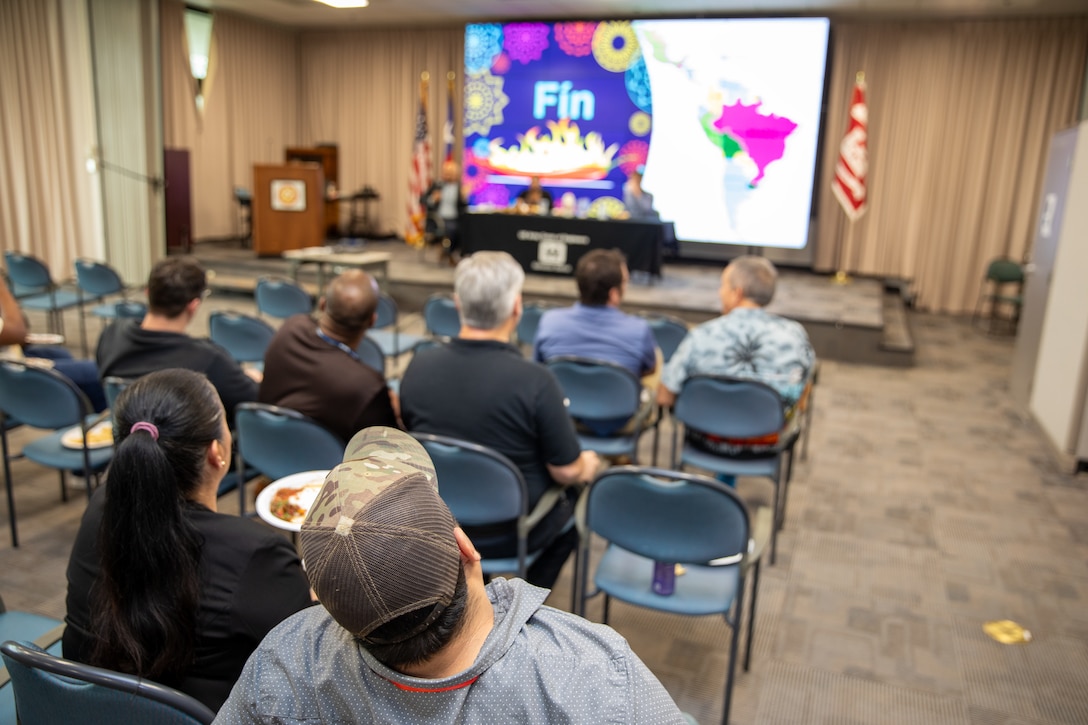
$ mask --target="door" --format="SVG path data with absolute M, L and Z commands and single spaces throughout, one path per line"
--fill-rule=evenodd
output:
M 1060 235 L 1079 127 L 1058 131 L 1052 139 L 1040 202 L 1040 209 L 1030 261 L 1025 265 L 1025 282 L 1023 288 L 1023 300 L 1010 381 L 1010 392 L 1015 403 L 1026 411 L 1031 394 L 1057 248 Z

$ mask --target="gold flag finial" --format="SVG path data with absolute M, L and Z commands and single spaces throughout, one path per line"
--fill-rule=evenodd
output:
M 451 70 L 447 72 L 447 80 L 452 81 L 454 80 L 456 76 L 455 72 Z
M 865 75 L 864 71 L 858 71 L 856 74 L 856 82 L 859 83 L 864 83 L 865 79 Z
M 429 80 L 430 76 L 429 72 L 425 70 L 421 74 L 421 80 L 425 82 Z

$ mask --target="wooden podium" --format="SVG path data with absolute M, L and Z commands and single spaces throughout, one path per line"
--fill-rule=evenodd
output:
M 255 165 L 252 204 L 252 220 L 253 246 L 258 256 L 278 256 L 287 250 L 323 245 L 325 238 L 325 185 L 321 166 L 314 164 L 291 163 L 284 165 Z

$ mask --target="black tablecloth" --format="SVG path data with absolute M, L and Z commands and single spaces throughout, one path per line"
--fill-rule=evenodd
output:
M 571 219 L 556 217 L 469 213 L 461 218 L 461 247 L 465 254 L 483 250 L 499 250 L 508 252 L 529 272 L 572 275 L 579 258 L 592 249 L 619 249 L 626 256 L 628 268 L 660 277 L 663 224 L 659 222 L 616 220 Z

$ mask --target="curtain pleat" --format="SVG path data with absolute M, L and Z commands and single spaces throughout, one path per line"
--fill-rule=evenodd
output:
M 0 248 L 34 255 L 48 264 L 55 279 L 69 279 L 73 274 L 72 262 L 79 256 L 101 256 L 101 242 L 92 205 L 94 179 L 83 168 L 94 134 L 94 117 L 89 75 L 78 71 L 88 65 L 86 12 L 83 4 L 65 0 L 9 0 L 0 4 L 0 96 L 5 100 L 0 106 Z
M 456 73 L 454 91 L 455 135 L 460 136 L 463 47 L 463 27 L 443 29 L 390 29 L 344 32 L 305 32 L 301 37 L 301 81 L 300 128 L 303 143 L 329 142 L 338 144 L 340 187 L 347 194 L 369 184 L 379 192 L 381 199 L 370 208 L 382 230 L 403 234 L 406 227 L 409 171 L 419 99 L 420 77 L 425 70 L 429 75 L 427 106 L 433 160 L 436 170 L 443 150 L 442 127 L 446 120 L 448 91 L 447 72 Z
M 986 21 L 879 23 L 838 21 L 834 26 L 833 55 L 818 216 L 815 268 L 912 279 L 919 306 L 935 311 L 959 313 L 973 308 L 988 260 L 1003 255 L 1019 260 L 1029 253 L 1049 141 L 1055 131 L 1074 124 L 1088 51 L 1088 17 Z M 851 227 L 833 195 L 824 192 L 833 178 L 839 143 L 846 125 L 848 100 L 857 70 L 866 74 L 869 127 L 869 212 Z

